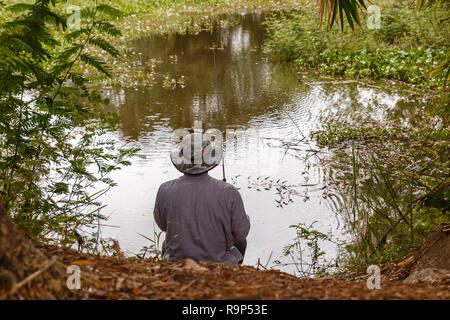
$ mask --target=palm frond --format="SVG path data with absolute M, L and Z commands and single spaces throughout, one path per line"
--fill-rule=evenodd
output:
M 447 54 L 447 56 L 445 60 L 437 64 L 427 75 L 429 76 L 442 78 L 443 86 L 444 88 L 449 80 L 450 74 L 450 54 Z
M 328 24 L 330 28 L 336 23 L 340 23 L 342 31 L 344 27 L 344 15 L 351 28 L 354 29 L 355 27 L 355 23 L 360 26 L 360 21 L 358 11 L 363 9 L 367 9 L 364 0 L 319 0 L 319 26 L 323 25 L 324 18 L 326 18 Z

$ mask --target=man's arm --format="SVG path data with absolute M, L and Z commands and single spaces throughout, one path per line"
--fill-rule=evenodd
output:
M 160 186 L 158 190 L 155 202 L 154 211 L 154 218 L 158 226 L 162 231 L 166 232 L 167 230 L 167 220 L 166 211 L 163 206 L 161 202 L 162 202 L 162 186 Z
M 245 211 L 244 206 L 241 195 L 237 190 L 233 188 L 234 193 L 233 202 L 231 213 L 231 224 L 233 240 L 234 245 L 244 256 L 247 244 L 246 238 L 249 232 L 250 228 L 250 223 L 249 218 Z

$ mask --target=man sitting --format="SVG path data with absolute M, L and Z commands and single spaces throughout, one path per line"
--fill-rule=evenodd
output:
M 174 166 L 184 175 L 176 179 L 163 183 L 158 190 L 154 211 L 155 220 L 160 229 L 166 233 L 166 238 L 163 245 L 163 254 L 168 261 L 190 258 L 198 261 L 221 262 L 227 262 L 231 264 L 239 264 L 243 261 L 246 248 L 246 240 L 250 227 L 249 217 L 246 215 L 242 199 L 237 189 L 229 183 L 212 178 L 207 172 L 218 165 L 222 156 L 221 147 L 219 152 L 214 155 L 214 151 L 217 147 L 217 143 L 206 140 L 201 133 L 193 133 L 184 137 L 179 149 L 171 153 L 171 160 Z M 201 159 L 200 163 L 195 163 L 195 159 Z M 211 162 L 211 151 L 213 160 Z

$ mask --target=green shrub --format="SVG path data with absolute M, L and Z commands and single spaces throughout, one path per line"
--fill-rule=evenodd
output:
M 115 148 L 115 142 L 103 135 L 113 131 L 118 115 L 101 113 L 102 106 L 109 102 L 91 87 L 90 73 L 82 72 L 88 66 L 107 78 L 110 74 L 109 66 L 93 51 L 94 47 L 105 55 L 116 57 L 119 53 L 103 36 L 115 37 L 121 33 L 104 18 L 117 17 L 121 14 L 114 8 L 104 5 L 85 7 L 81 12 L 82 23 L 79 28 L 69 28 L 67 24 L 68 15 L 58 14 L 59 1 L 38 0 L 33 4 L 17 4 L 0 10 L 1 14 L 8 12 L 10 17 L 0 25 L 0 196 L 9 208 L 9 213 L 17 224 L 43 239 L 48 238 L 67 245 L 76 241 L 74 235 L 77 228 L 98 223 L 104 217 L 99 213 L 102 206 L 98 198 L 115 184 L 107 174 L 129 163 L 126 158 L 136 150 Z M 103 185 L 104 190 L 94 192 L 93 186 L 98 184 Z
M 398 80 L 428 88 L 440 86 L 446 75 L 442 74 L 432 78 L 427 75 L 433 68 L 442 61 L 446 61 L 450 53 L 448 38 L 450 31 L 448 23 L 440 23 L 439 18 L 445 16 L 445 8 L 438 6 L 436 10 L 432 8 L 424 8 L 420 13 L 408 7 L 406 1 L 394 1 L 383 5 L 381 9 L 381 29 L 368 30 L 365 26 L 365 16 L 362 17 L 362 27 L 357 29 L 353 33 L 350 29 L 343 32 L 337 29 L 318 28 L 316 21 L 317 8 L 313 5 L 304 4 L 300 10 L 283 15 L 276 14 L 269 17 L 266 22 L 268 38 L 264 46 L 265 54 L 275 60 L 292 62 L 298 69 L 313 68 L 323 73 L 340 76 L 378 79 L 382 78 Z
M 448 155 L 450 132 L 445 124 L 442 129 L 436 129 L 433 124 L 426 124 L 416 128 L 406 128 L 392 124 L 383 127 L 378 123 L 360 128 L 354 128 L 330 124 L 326 130 L 313 132 L 312 136 L 319 144 L 328 146 L 337 151 L 327 162 L 327 171 L 337 173 L 332 179 L 333 193 L 339 196 L 343 204 L 340 209 L 354 241 L 346 247 L 346 263 L 358 270 L 362 270 L 370 264 L 388 263 L 397 260 L 415 249 L 422 237 L 437 225 L 450 222 L 450 193 L 449 189 L 450 173 Z M 348 147 L 352 152 L 339 152 Z

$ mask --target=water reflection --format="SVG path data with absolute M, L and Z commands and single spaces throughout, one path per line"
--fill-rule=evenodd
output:
M 296 75 L 285 66 L 268 65 L 261 57 L 261 49 L 264 33 L 261 15 L 239 15 L 234 19 L 239 19 L 240 23 L 228 29 L 215 28 L 213 32 L 204 31 L 197 35 L 172 35 L 166 36 L 156 35 L 133 43 L 142 60 L 155 59 L 163 62 L 158 66 L 158 71 L 163 74 L 168 73 L 174 78 L 185 77 L 187 85 L 184 89 L 169 90 L 161 87 L 141 90 L 121 90 L 111 93 L 111 98 L 117 107 L 121 117 L 122 131 L 124 135 L 136 140 L 145 132 L 153 131 L 161 119 L 167 118 L 170 128 L 193 127 L 193 120 L 200 120 L 209 128 L 218 128 L 217 105 L 215 93 L 213 56 L 210 48 L 214 42 L 224 48 L 216 53 L 219 97 L 223 121 L 229 126 L 247 124 L 253 117 L 271 112 L 275 112 L 290 100 L 289 91 L 296 82 Z M 284 84 L 273 83 L 274 74 L 283 75 Z M 173 57 L 177 57 L 175 64 Z
M 117 88 L 109 92 L 113 109 L 120 114 L 120 129 L 118 139 L 135 143 L 143 150 L 132 166 L 113 174 L 118 186 L 112 190 L 104 201 L 109 205 L 105 213 L 110 216 L 110 223 L 121 228 L 103 230 L 103 236 L 117 238 L 126 251 L 136 253 L 142 246 L 150 244 L 137 233 L 151 235 L 155 229 L 152 214 L 156 192 L 161 182 L 180 176 L 169 160 L 169 152 L 173 146 L 170 135 L 174 129 L 193 127 L 195 121 L 202 121 L 203 129 L 219 127 L 214 82 L 213 56 L 209 49 L 213 43 L 223 46 L 223 51 L 217 51 L 217 69 L 219 88 L 219 103 L 225 128 L 241 129 L 248 133 L 242 138 L 226 141 L 225 158 L 228 180 L 239 188 L 252 223 L 247 254 L 244 263 L 255 265 L 259 258 L 283 261 L 282 248 L 294 238 L 295 232 L 288 226 L 302 222 L 308 225 L 317 220 L 315 227 L 325 233 L 330 232 L 339 237 L 341 233 L 338 216 L 332 213 L 338 211 L 339 199 L 324 199 L 323 195 L 326 190 L 326 179 L 312 149 L 317 151 L 317 146 L 303 138 L 312 130 L 320 128 L 326 120 L 332 117 L 350 121 L 366 115 L 381 119 L 394 108 L 400 97 L 382 90 L 354 83 L 339 84 L 323 83 L 310 85 L 299 82 L 296 73 L 287 66 L 271 64 L 262 57 L 261 48 L 264 39 L 263 14 L 249 14 L 234 16 L 235 24 L 228 28 L 218 28 L 195 35 L 153 36 L 131 43 L 143 61 L 154 59 L 161 61 L 157 71 L 171 74 L 174 78 L 185 77 L 187 87 L 172 90 L 159 87 L 135 90 Z M 276 188 L 256 188 L 258 177 L 283 181 L 296 188 L 296 193 L 292 195 L 294 202 L 281 208 L 277 202 L 278 196 Z M 336 248 L 330 245 L 325 248 L 329 257 L 334 257 Z M 217 169 L 211 172 L 212 177 L 221 178 L 221 171 Z

